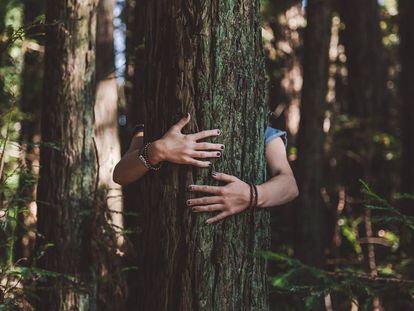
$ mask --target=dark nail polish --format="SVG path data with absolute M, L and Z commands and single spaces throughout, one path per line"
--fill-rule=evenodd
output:
M 212 175 L 214 178 L 217 174 L 217 172 L 213 171 L 212 174 Z
M 193 187 L 192 186 L 188 186 L 187 189 L 187 191 L 192 191 L 193 189 Z
M 193 207 L 192 210 L 194 212 L 197 210 Z
M 225 148 L 225 146 L 223 145 L 220 147 L 223 151 Z
M 188 201 L 186 202 L 189 207 L 191 205 L 191 201 L 190 200 L 186 200 Z
M 217 131 L 218 135 L 221 135 L 221 131 L 219 130 Z
M 220 151 L 219 153 L 218 151 L 217 156 L 220 157 L 221 155 Z

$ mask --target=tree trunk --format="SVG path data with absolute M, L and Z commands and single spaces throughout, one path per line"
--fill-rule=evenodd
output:
M 349 0 L 347 1 L 339 1 L 340 14 L 346 26 L 344 33 L 344 41 L 347 59 L 349 91 L 348 100 L 348 108 L 346 112 L 355 117 L 364 118 L 372 117 L 373 125 L 379 125 L 384 129 L 384 124 L 385 116 L 389 115 L 387 109 L 384 99 L 386 88 L 386 79 L 387 75 L 385 61 L 384 49 L 382 43 L 382 35 L 380 27 L 380 15 L 378 1 L 374 0 L 358 1 L 360 0 Z
M 127 150 L 131 141 L 133 129 L 136 125 L 144 122 L 143 105 L 143 96 L 145 77 L 144 73 L 145 55 L 145 10 L 146 0 L 126 0 L 125 6 L 126 32 L 126 56 L 125 79 L 125 107 L 124 112 L 126 116 L 126 126 L 121 128 L 122 144 L 123 153 Z M 141 206 L 139 192 L 139 182 L 134 182 L 123 188 L 125 215 L 125 227 L 130 233 L 127 240 L 127 260 L 126 265 L 132 267 L 137 267 L 137 252 L 139 252 L 140 228 L 141 227 L 140 220 L 142 219 L 138 213 Z M 127 305 L 137 305 L 138 280 L 140 276 L 140 272 L 135 269 L 128 271 L 127 277 L 128 289 Z
M 385 53 L 382 41 L 382 32 L 380 26 L 380 9 L 377 0 L 360 1 L 356 0 L 340 1 L 340 14 L 345 24 L 344 37 L 345 50 L 347 58 L 346 62 L 348 71 L 348 84 L 347 105 L 344 112 L 357 120 L 354 132 L 364 133 L 361 145 L 361 134 L 354 133 L 356 139 L 352 139 L 350 145 L 351 151 L 358 155 L 361 160 L 357 161 L 350 159 L 345 161 L 350 163 L 343 174 L 351 195 L 360 195 L 360 185 L 357 179 L 361 178 L 370 183 L 377 191 L 386 196 L 392 186 L 387 181 L 389 176 L 380 172 L 386 172 L 386 165 L 380 150 L 373 144 L 373 136 L 379 131 L 387 131 L 389 115 L 386 98 L 387 68 L 385 62 Z
M 403 193 L 414 193 L 414 166 L 412 162 L 414 158 L 414 146 L 413 142 L 414 132 L 414 89 L 412 85 L 414 70 L 414 62 L 413 58 L 414 52 L 414 20 L 411 13 L 414 12 L 414 2 L 407 0 L 399 0 L 400 27 L 399 25 L 401 43 L 400 47 L 401 63 L 401 89 L 402 105 L 401 109 L 402 125 L 402 186 L 401 188 Z M 414 216 L 414 212 L 411 206 L 407 206 L 406 211 L 409 215 Z
M 43 41 L 37 39 L 38 35 L 41 31 L 41 27 L 33 27 L 25 35 L 33 40 L 30 45 L 26 40 L 26 50 L 24 56 L 24 64 L 22 72 L 22 85 L 21 90 L 22 96 L 20 102 L 21 111 L 29 116 L 22 121 L 20 133 L 21 161 L 22 172 L 20 173 L 18 194 L 25 199 L 25 209 L 24 213 L 19 213 L 18 232 L 18 242 L 16 246 L 16 259 L 24 258 L 31 259 L 35 241 L 36 217 L 37 208 L 36 203 L 36 195 L 37 181 L 39 166 L 40 121 L 40 113 L 42 97 L 42 91 L 43 71 L 44 55 Z M 24 12 L 24 25 L 26 26 L 34 24 L 36 18 L 44 12 L 44 8 L 43 1 L 33 0 L 25 1 Z
M 121 258 L 118 251 L 123 245 L 122 229 L 124 224 L 123 217 L 122 187 L 115 183 L 112 178 L 114 167 L 121 157 L 120 139 L 118 129 L 118 87 L 116 79 L 114 41 L 114 35 L 113 14 L 116 0 L 99 0 L 97 11 L 96 77 L 96 99 L 94 108 L 95 114 L 95 139 L 98 156 L 99 189 L 94 222 L 93 249 L 96 267 L 100 276 L 98 286 L 98 310 L 124 310 L 125 287 L 121 273 Z
M 348 193 L 352 196 L 360 196 L 360 184 L 358 180 L 362 179 L 367 182 L 377 191 L 386 198 L 391 188 L 390 181 L 381 151 L 373 142 L 373 138 L 376 132 L 387 130 L 389 115 L 386 99 L 387 68 L 385 64 L 385 54 L 382 39 L 382 32 L 380 26 L 380 8 L 377 0 L 359 1 L 355 0 L 340 1 L 340 14 L 345 24 L 344 41 L 347 59 L 348 77 L 348 106 L 346 111 L 351 117 L 355 118 L 360 125 L 353 130 L 364 133 L 363 140 L 351 139 L 350 150 L 360 157 L 360 162 L 349 158 L 345 163 L 349 162 L 344 175 L 349 189 Z M 377 268 L 374 244 L 364 244 L 362 248 L 364 253 L 364 263 L 367 269 L 373 277 L 377 276 Z M 371 210 L 366 209 L 362 212 L 364 216 L 364 224 L 358 229 L 361 237 L 371 238 L 373 234 L 373 228 L 371 220 Z M 376 297 L 373 302 L 374 307 L 379 307 L 379 301 Z M 361 137 L 356 133 L 354 137 Z M 367 297 L 361 297 L 362 301 Z
M 223 158 L 213 164 L 214 170 L 233 174 L 248 182 L 262 183 L 265 177 L 264 138 L 266 109 L 263 53 L 262 49 L 258 0 L 242 0 L 234 2 L 212 0 L 207 1 L 169 2 L 155 1 L 149 2 L 146 12 L 146 39 L 145 108 L 146 140 L 151 141 L 159 137 L 185 113 L 190 112 L 193 120 L 186 128 L 187 132 L 220 127 L 222 134 L 218 140 L 227 145 Z M 206 215 L 194 215 L 184 203 L 189 197 L 185 188 L 192 183 L 212 183 L 209 170 L 201 170 L 166 163 L 160 172 L 148 174 L 141 182 L 146 194 L 142 198 L 143 220 L 139 267 L 140 271 L 140 284 L 138 294 L 139 310 L 267 310 L 266 263 L 257 253 L 267 249 L 269 244 L 269 216 L 267 211 L 248 212 L 232 217 L 217 225 L 205 225 Z
M 324 152 L 323 148 L 325 136 L 323 130 L 323 124 L 326 108 L 327 110 L 326 100 L 328 81 L 329 57 L 329 49 L 331 33 L 331 9 L 329 0 L 315 1 L 310 0 L 307 7 L 307 25 L 304 36 L 304 63 L 303 67 L 304 81 L 302 94 L 300 127 L 298 135 L 298 156 L 297 165 L 300 194 L 297 212 L 297 230 L 296 253 L 299 258 L 307 264 L 319 267 L 323 266 L 324 250 L 326 244 L 324 228 L 326 214 L 321 196 L 321 190 L 323 183 Z
M 38 231 L 42 238 L 38 245 L 39 249 L 48 242 L 53 244 L 41 259 L 39 264 L 42 268 L 71 276 L 70 280 L 64 277 L 55 278 L 46 283 L 50 287 L 41 289 L 38 310 L 85 310 L 92 305 L 91 295 L 94 282 L 84 276 L 91 270 L 90 252 L 91 218 L 95 202 L 95 192 L 97 184 L 96 157 L 93 139 L 93 111 L 95 87 L 94 79 L 95 69 L 96 0 L 75 1 L 47 0 L 46 22 L 53 25 L 48 26 L 46 36 L 44 104 L 42 108 L 42 142 L 40 165 L 40 177 L 38 189 Z M 87 287 L 84 291 L 79 291 L 83 284 Z

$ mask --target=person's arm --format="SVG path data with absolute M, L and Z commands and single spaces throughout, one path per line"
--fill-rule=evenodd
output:
M 138 131 L 134 136 L 131 141 L 129 148 L 118 163 L 116 165 L 113 172 L 113 178 L 114 182 L 123 186 L 124 186 L 136 180 L 141 178 L 148 170 L 143 163 L 143 162 L 138 159 L 140 150 L 142 146 L 143 142 L 143 131 Z
M 199 159 L 217 158 L 220 157 L 224 149 L 224 145 L 204 142 L 198 142 L 199 140 L 220 135 L 220 129 L 208 130 L 192 134 L 186 135 L 181 132 L 183 128 L 190 120 L 190 115 L 183 118 L 176 124 L 160 139 L 154 142 L 149 146 L 148 153 L 149 160 L 151 165 L 156 165 L 162 162 L 167 161 L 173 163 L 191 165 L 202 168 L 210 167 L 211 161 L 203 161 Z M 117 183 L 123 186 L 141 178 L 148 170 L 145 166 L 139 159 L 140 150 L 143 143 L 143 133 L 142 131 L 135 134 L 131 142 L 129 149 L 115 167 L 113 174 L 113 180 Z
M 287 158 L 286 149 L 284 142 L 281 138 L 276 138 L 267 144 L 265 153 L 270 173 L 272 177 L 266 182 L 257 186 L 258 194 L 258 208 L 265 208 L 281 205 L 289 202 L 298 196 L 299 193 L 295 178 Z
M 250 186 L 238 178 L 234 176 L 222 173 L 213 173 L 213 178 L 226 183 L 226 185 L 222 186 L 190 185 L 188 190 L 191 191 L 207 193 L 213 196 L 191 199 L 187 201 L 187 205 L 191 207 L 194 212 L 219 212 L 219 214 L 207 220 L 207 223 L 213 223 L 221 220 L 227 217 L 241 212 L 248 208 L 250 203 Z M 258 201 L 257 208 L 265 208 L 284 204 L 292 200 L 298 196 L 298 190 L 295 179 L 287 159 L 285 145 L 281 138 L 276 138 L 266 145 L 266 157 L 272 178 L 266 182 L 257 186 L 258 192 Z

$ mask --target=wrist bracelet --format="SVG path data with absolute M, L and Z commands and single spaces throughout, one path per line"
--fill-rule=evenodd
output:
M 254 183 L 253 185 L 254 193 L 254 200 L 253 207 L 251 208 L 255 209 L 257 208 L 258 200 L 258 192 L 257 187 Z
M 257 206 L 258 198 L 258 194 L 257 190 L 256 185 L 252 184 L 248 184 L 250 185 L 250 193 L 251 193 L 249 209 L 250 209 L 254 210 Z
M 146 168 L 150 170 L 154 170 L 156 171 L 160 169 L 162 165 L 162 163 L 159 164 L 154 166 L 150 163 L 148 155 L 148 150 L 151 143 L 147 143 L 141 150 L 139 154 L 139 158 Z
M 256 209 L 258 202 L 258 195 L 257 186 L 254 184 L 249 184 L 250 186 L 250 202 L 249 209 L 253 209 L 252 210 Z
M 248 209 L 251 209 L 252 208 L 254 192 L 252 184 L 249 184 L 250 190 L 250 200 L 249 204 Z

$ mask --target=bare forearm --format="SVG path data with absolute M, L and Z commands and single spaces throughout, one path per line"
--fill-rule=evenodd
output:
M 113 177 L 115 182 L 124 186 L 130 183 L 143 177 L 148 170 L 145 166 L 143 162 L 139 158 L 140 149 L 135 150 L 131 151 L 124 155 L 121 160 L 116 166 L 114 170 Z M 162 142 L 159 140 L 151 144 L 148 150 L 149 161 L 152 165 L 156 165 L 163 161 Z
M 113 178 L 115 182 L 123 186 L 128 184 L 143 177 L 148 170 L 145 166 L 139 159 L 139 150 L 135 150 L 124 155 L 122 159 L 115 167 L 113 175 Z
M 272 178 L 268 181 L 262 184 L 257 186 L 258 194 L 258 207 L 263 208 L 272 207 L 288 203 L 298 196 L 298 190 L 295 179 L 293 175 L 287 174 L 281 174 Z

